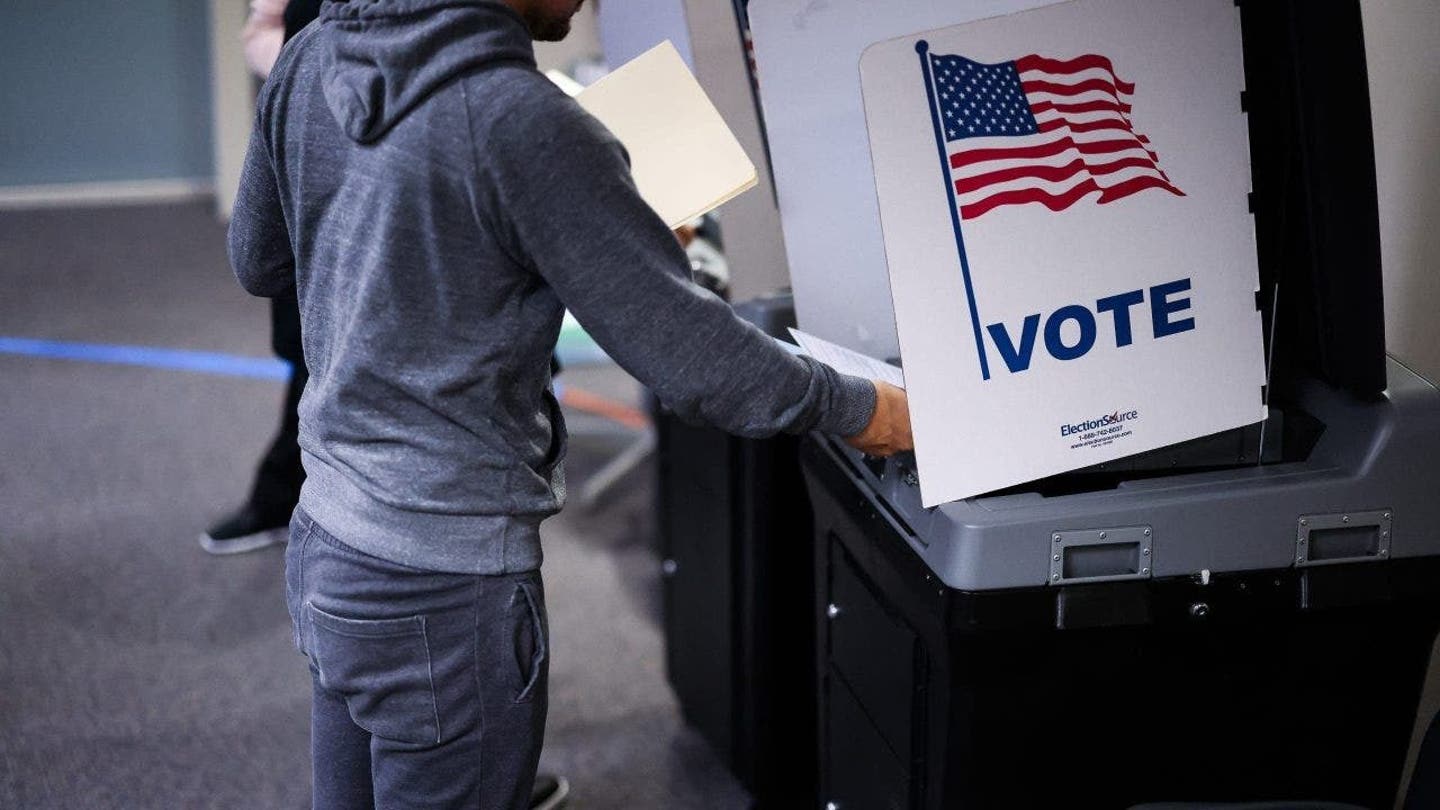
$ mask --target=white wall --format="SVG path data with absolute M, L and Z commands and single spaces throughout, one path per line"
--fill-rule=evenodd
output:
M 684 0 L 604 0 L 599 11 L 600 38 L 606 62 L 611 69 L 617 68 L 666 40 L 671 41 L 693 73 L 695 69 Z
M 213 100 L 212 111 L 215 206 L 219 217 L 228 221 L 232 211 L 254 118 L 255 82 L 245 64 L 240 36 L 248 13 L 248 4 L 242 0 L 209 0 L 210 22 L 210 83 Z
M 1375 140 L 1388 349 L 1397 359 L 1434 382 L 1440 383 L 1440 256 L 1440 3 L 1435 0 L 1361 0 Z
M 594 3 L 587 3 L 572 19 L 571 33 L 563 41 L 556 43 L 541 42 L 535 44 L 535 50 L 537 66 L 542 71 L 553 69 L 564 71 L 577 61 L 598 58 L 601 51 Z

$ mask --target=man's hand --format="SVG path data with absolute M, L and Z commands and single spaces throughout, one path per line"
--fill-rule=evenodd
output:
M 908 409 L 908 399 L 905 391 L 890 384 L 879 381 L 872 381 L 877 393 L 875 411 L 868 425 L 859 434 L 845 439 L 848 444 L 870 456 L 883 457 L 913 449 L 913 440 Z
M 697 230 L 694 226 L 687 224 L 683 224 L 673 231 L 682 248 L 688 248 L 697 236 Z

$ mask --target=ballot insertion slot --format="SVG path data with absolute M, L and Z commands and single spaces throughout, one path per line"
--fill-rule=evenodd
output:
M 1390 556 L 1392 510 L 1377 510 L 1302 516 L 1298 521 L 1296 540 L 1296 566 L 1300 567 L 1385 560 Z
M 928 546 L 928 540 L 922 535 L 918 534 L 887 499 L 872 492 L 867 499 L 874 504 L 895 529 L 907 538 L 917 542 L 923 546 Z M 858 466 L 850 454 L 837 449 L 835 455 L 851 472 L 857 480 L 865 480 L 861 471 L 862 465 L 878 483 L 885 479 L 887 459 L 862 455 Z
M 1127 527 L 1077 530 L 1055 530 L 1050 536 L 1049 584 L 1056 585 L 1151 578 L 1153 564 L 1153 531 L 1148 525 Z

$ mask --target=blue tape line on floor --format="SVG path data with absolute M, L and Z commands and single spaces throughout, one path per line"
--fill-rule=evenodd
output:
M 290 364 L 277 359 L 247 357 L 220 353 L 120 345 L 80 343 L 7 337 L 0 337 L 0 354 L 8 354 L 99 363 L 116 364 L 280 381 L 288 380 L 291 373 Z

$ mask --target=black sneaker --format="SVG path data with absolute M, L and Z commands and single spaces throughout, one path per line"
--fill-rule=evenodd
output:
M 539 773 L 536 777 L 529 806 L 531 810 L 558 810 L 567 804 L 569 793 L 569 782 L 562 777 L 546 773 Z
M 289 515 L 281 517 L 262 514 L 249 504 L 218 522 L 199 538 L 200 545 L 207 552 L 218 555 L 229 555 L 247 552 L 288 541 Z

